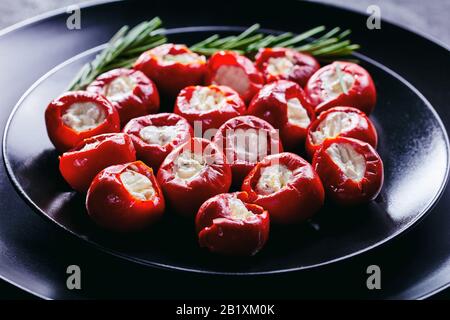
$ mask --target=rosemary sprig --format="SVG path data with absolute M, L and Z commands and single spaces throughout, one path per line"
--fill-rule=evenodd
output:
M 125 67 L 130 67 L 140 54 L 147 50 L 167 42 L 167 38 L 163 34 L 164 29 L 160 28 L 162 22 L 158 16 L 151 20 L 142 22 L 130 30 L 128 26 L 122 27 L 111 39 L 103 50 L 97 55 L 93 61 L 85 65 L 80 71 L 69 86 L 69 90 L 78 90 L 83 89 L 93 81 L 99 75 L 114 68 Z
M 352 44 L 350 40 L 346 39 L 350 34 L 351 30 L 345 30 L 341 33 L 339 26 L 327 31 L 325 26 L 319 26 L 306 31 L 297 35 L 290 33 L 285 33 L 278 35 L 266 35 L 260 32 L 260 24 L 254 24 L 237 36 L 229 36 L 222 38 L 217 34 L 215 34 L 206 39 L 191 46 L 190 49 L 198 53 L 206 55 L 210 55 L 220 50 L 233 50 L 246 55 L 252 55 L 261 48 L 268 47 L 285 47 L 308 53 L 321 59 L 326 59 L 331 57 L 334 59 L 350 56 L 355 50 L 359 49 L 359 45 Z M 310 37 L 315 37 L 315 40 L 311 41 Z

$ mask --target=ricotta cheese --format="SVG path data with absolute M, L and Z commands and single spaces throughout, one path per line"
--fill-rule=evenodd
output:
M 197 87 L 194 91 L 189 102 L 191 107 L 196 110 L 201 111 L 208 111 L 222 108 L 226 105 L 227 101 L 225 96 L 222 92 L 205 87 Z
M 122 99 L 128 95 L 132 92 L 135 86 L 135 83 L 130 77 L 126 76 L 119 76 L 107 85 L 105 90 L 105 94 L 108 99 L 112 101 L 118 101 Z
M 176 177 L 180 179 L 189 181 L 193 179 L 200 174 L 205 167 L 206 167 L 206 163 L 202 156 L 203 155 L 196 154 L 189 151 L 183 151 L 175 161 L 174 169 Z
M 302 105 L 298 98 L 292 98 L 287 101 L 288 122 L 289 122 L 293 124 L 302 128 L 307 128 L 310 123 L 310 119 L 306 110 Z
M 277 192 L 285 187 L 289 183 L 293 176 L 293 172 L 283 165 L 275 164 L 270 166 L 262 168 L 259 179 L 256 186 L 256 191 L 261 194 L 268 195 Z
M 367 123 L 366 120 L 355 113 L 351 112 L 343 112 L 339 111 L 337 112 L 333 112 L 327 115 L 323 120 L 311 134 L 312 140 L 314 144 L 318 144 L 322 143 L 325 139 L 330 138 L 336 137 L 341 133 L 349 131 L 356 127 L 359 124 L 363 126 L 367 126 Z M 362 120 L 366 123 L 360 123 Z
M 144 141 L 149 144 L 154 144 L 164 146 L 168 144 L 174 140 L 177 135 L 177 126 L 155 126 L 151 125 L 142 128 L 139 133 L 140 138 Z
M 153 199 L 152 198 L 155 194 L 155 190 L 152 183 L 149 178 L 135 171 L 127 169 L 127 170 L 120 174 L 120 178 L 126 190 L 136 198 L 144 201 Z
M 103 108 L 99 107 L 96 103 L 90 102 L 82 102 L 80 103 L 73 103 L 65 112 L 62 116 L 62 120 L 65 125 L 69 127 L 78 132 L 85 131 L 92 129 L 100 125 L 106 118 L 106 114 Z
M 246 208 L 245 204 L 239 199 L 234 197 L 228 200 L 228 205 L 230 209 L 232 218 L 240 220 L 245 220 L 252 217 L 254 214 Z
M 342 171 L 347 177 L 353 180 L 357 181 L 361 181 L 365 174 L 366 168 L 366 162 L 364 157 L 354 149 L 352 145 L 345 143 L 337 144 L 339 143 L 333 143 L 328 147 L 326 151 L 333 161 Z

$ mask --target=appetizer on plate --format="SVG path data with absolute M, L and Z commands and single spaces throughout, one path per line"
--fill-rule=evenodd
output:
M 201 206 L 196 216 L 195 223 L 200 246 L 208 248 L 210 251 L 230 255 L 254 255 L 264 246 L 268 238 L 270 221 L 268 212 L 260 206 L 254 204 L 248 203 L 248 195 L 244 192 L 236 192 L 234 193 L 226 193 L 220 194 L 209 199 Z
M 172 113 L 159 113 L 135 118 L 128 122 L 122 131 L 130 136 L 136 150 L 137 158 L 145 163 L 157 171 L 164 160 L 169 153 L 178 146 L 183 144 L 193 137 L 193 130 L 185 118 Z
M 208 86 L 190 86 L 183 89 L 178 95 L 175 103 L 174 112 L 184 117 L 196 129 L 196 125 L 201 125 L 201 132 L 203 133 L 210 129 L 217 129 L 226 121 L 237 116 L 244 114 L 246 111 L 246 107 L 238 93 L 229 87 L 225 86 L 210 85 Z
M 95 176 L 103 169 L 112 165 L 136 161 L 136 153 L 131 139 L 128 135 L 121 133 L 112 133 L 110 134 L 104 134 L 85 139 L 74 148 L 62 154 L 59 158 L 59 168 L 61 173 L 64 178 L 72 188 L 80 192 L 86 192 Z
M 279 130 L 283 145 L 288 150 L 298 150 L 300 146 L 303 147 L 308 127 L 315 118 L 315 114 L 313 109 L 308 103 L 301 87 L 294 82 L 283 80 L 279 80 L 264 86 L 254 97 L 251 102 L 248 109 L 248 113 L 265 120 Z
M 164 212 L 165 208 L 165 201 L 161 190 L 156 180 L 152 170 L 141 161 L 136 161 L 125 164 L 110 166 L 100 172 L 94 179 L 88 191 L 86 199 L 86 205 L 89 216 L 100 226 L 113 231 L 126 232 L 140 230 L 160 219 Z
M 370 143 L 373 147 L 377 147 L 377 133 L 374 125 L 372 122 L 364 113 L 357 109 L 352 107 L 335 107 L 321 113 L 315 121 L 309 126 L 306 141 L 306 150 L 311 159 L 316 151 L 320 148 L 321 144 L 327 139 L 338 137 L 346 137 L 358 139 Z
M 203 84 L 206 68 L 206 60 L 204 56 L 197 54 L 184 45 L 178 44 L 164 44 L 142 53 L 132 67 L 136 70 L 140 70 L 156 83 L 159 90 L 171 96 L 176 96 L 180 90 L 188 86 Z
M 100 134 L 120 131 L 120 119 L 117 111 L 111 103 L 104 97 L 100 95 L 83 91 L 77 91 L 73 92 L 68 92 L 53 100 L 47 107 L 45 114 L 45 119 L 48 136 L 55 147 L 61 152 L 63 152 L 73 148 L 84 139 Z
M 131 119 L 136 117 L 158 112 L 160 104 L 160 98 L 155 84 L 146 76 L 141 71 L 123 68 L 119 68 L 107 72 L 101 75 L 93 82 L 88 86 L 86 90 L 92 92 L 103 95 L 114 105 L 118 112 L 122 126 Z
M 384 178 L 383 163 L 380 157 L 373 147 L 369 144 L 360 140 L 342 137 L 326 140 L 318 151 L 314 154 L 313 165 L 321 179 L 329 197 L 339 204 L 344 205 L 354 205 L 363 203 L 374 199 L 380 192 Z
M 231 184 L 231 170 L 228 164 L 226 163 L 224 154 L 215 144 L 208 140 L 199 138 L 193 138 L 171 152 L 166 158 L 160 167 L 158 172 L 157 177 L 166 197 L 174 211 L 183 216 L 190 217 L 194 217 L 201 205 L 209 198 L 218 194 L 228 192 Z

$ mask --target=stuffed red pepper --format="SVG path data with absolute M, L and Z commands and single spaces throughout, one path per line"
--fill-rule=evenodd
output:
M 315 119 L 315 114 L 313 109 L 306 100 L 303 90 L 297 83 L 290 81 L 280 80 L 265 85 L 255 96 L 249 106 L 248 113 L 256 116 L 269 122 L 271 125 L 280 130 L 280 134 L 284 147 L 289 150 L 297 150 L 299 146 L 303 146 L 309 124 Z
M 373 80 L 368 72 L 363 68 L 356 64 L 348 62 L 337 61 L 333 63 L 323 67 L 316 72 L 309 80 L 305 88 L 306 95 L 313 106 L 317 114 L 336 106 L 352 106 L 362 111 L 368 115 L 373 111 L 376 103 L 376 91 Z
M 108 166 L 130 162 L 136 160 L 136 153 L 131 139 L 128 135 L 121 133 L 114 133 L 110 134 L 104 134 L 85 139 L 74 148 L 69 151 L 62 154 L 59 159 L 59 168 L 61 173 L 64 178 L 72 188 L 80 192 L 86 192 L 95 176 L 102 170 Z
M 165 200 L 151 168 L 150 168 L 140 161 L 124 164 L 112 166 L 105 169 L 98 174 L 93 181 L 88 191 L 86 201 L 86 205 L 89 216 L 101 227 L 114 231 L 126 232 L 140 230 L 150 225 L 162 217 L 165 209 Z
M 179 94 L 176 100 L 174 112 L 186 118 L 195 129 L 197 125 L 201 125 L 201 132 L 211 129 L 217 129 L 226 121 L 237 116 L 244 114 L 246 110 L 246 106 L 236 91 L 230 88 L 225 86 L 209 85 L 211 86 L 190 86 L 183 89 Z
M 114 106 L 118 111 L 122 126 L 126 124 L 130 119 L 148 114 L 155 113 L 159 110 L 160 102 L 159 95 L 155 85 L 147 76 L 140 71 L 122 68 L 109 71 L 101 75 L 93 82 L 88 86 L 86 90 L 92 92 L 104 95 Z
M 229 120 L 222 125 L 214 136 L 213 141 L 225 154 L 227 163 L 230 165 L 233 175 L 233 185 L 240 186 L 244 178 L 256 164 L 259 161 L 269 154 L 275 154 L 283 151 L 283 147 L 277 131 L 267 122 L 254 116 L 241 116 Z
M 166 158 L 160 167 L 157 177 L 166 197 L 169 201 L 174 211 L 181 215 L 189 217 L 194 217 L 202 203 L 214 195 L 227 192 L 231 184 L 231 171 L 229 166 L 225 161 L 222 151 L 214 144 L 208 140 L 199 138 L 192 138 L 191 140 L 171 152 Z
M 220 194 L 209 199 L 201 206 L 197 214 L 195 223 L 200 246 L 205 247 L 213 252 L 229 255 L 254 255 L 263 247 L 267 240 L 269 235 L 269 213 L 260 206 L 248 203 L 248 195 L 244 192 Z
M 285 48 L 261 48 L 255 58 L 255 65 L 263 73 L 266 83 L 267 83 L 279 80 L 289 80 L 295 82 L 304 88 L 308 80 L 320 67 L 320 66 L 317 60 L 308 54 L 301 53 L 293 49 Z
M 48 136 L 56 148 L 61 152 L 63 152 L 73 148 L 84 139 L 100 134 L 120 131 L 120 122 L 118 112 L 108 100 L 100 95 L 83 91 L 76 91 L 74 92 L 68 92 L 53 100 L 47 107 L 45 113 L 45 118 Z
M 173 149 L 189 140 L 193 135 L 193 131 L 187 120 L 180 116 L 172 113 L 161 113 L 159 114 L 149 115 L 133 119 L 124 127 L 123 132 L 129 134 L 134 144 L 137 154 L 137 158 L 143 161 L 157 172 L 159 167 L 165 158 Z
M 235 90 L 241 96 L 245 103 L 249 103 L 252 98 L 264 83 L 264 79 L 261 73 L 256 68 L 250 59 L 235 52 L 231 51 L 219 51 L 210 57 L 208 62 L 207 79 L 207 84 L 212 84 L 228 86 Z
M 367 142 L 376 148 L 377 144 L 377 133 L 374 125 L 372 122 L 364 113 L 357 109 L 352 107 L 335 107 L 321 113 L 317 119 L 309 126 L 306 141 L 306 149 L 311 159 L 317 150 L 326 139 L 338 137 L 338 136 L 354 138 Z
M 164 44 L 142 53 L 135 63 L 133 68 L 144 72 L 149 78 L 155 82 L 159 90 L 171 96 L 176 96 L 180 90 L 188 86 L 201 84 L 203 83 L 206 69 L 206 58 L 193 52 L 184 45 L 176 44 Z
M 319 150 L 315 153 L 313 161 L 313 166 L 321 178 L 321 179 L 329 197 L 339 204 L 344 205 L 357 205 L 374 199 L 380 192 L 384 180 L 383 164 L 381 159 L 373 147 L 368 143 L 355 139 L 343 137 L 338 137 L 333 139 L 329 139 L 324 142 Z
M 265 158 L 255 166 L 245 179 L 242 186 L 242 190 L 248 193 L 250 201 L 264 208 L 269 211 L 271 222 L 286 224 L 300 222 L 312 217 L 322 206 L 324 202 L 324 190 L 320 178 L 309 163 L 298 155 L 286 152 L 275 155 L 271 155 Z

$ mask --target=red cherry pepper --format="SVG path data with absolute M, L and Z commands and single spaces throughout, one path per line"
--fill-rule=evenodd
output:
M 199 138 L 192 138 L 191 140 L 171 152 L 166 158 L 160 167 L 157 177 L 166 197 L 170 202 L 175 212 L 188 217 L 194 217 L 199 208 L 206 200 L 215 195 L 227 192 L 231 184 L 231 171 L 229 165 L 225 163 L 224 155 L 220 149 L 214 144 L 208 140 Z
M 226 86 L 209 85 L 211 86 L 191 86 L 183 89 L 179 94 L 176 100 L 174 112 L 186 118 L 193 127 L 197 120 L 201 125 L 202 133 L 209 129 L 217 129 L 226 121 L 237 116 L 244 114 L 246 110 L 246 106 L 236 91 Z
M 370 143 L 373 147 L 377 147 L 377 134 L 376 129 L 373 123 L 364 113 L 357 109 L 352 107 L 335 107 L 321 113 L 317 119 L 309 126 L 306 141 L 306 150 L 311 159 L 316 151 L 318 150 L 325 139 L 332 138 L 339 136 L 358 139 Z
M 209 199 L 200 207 L 196 217 L 196 229 L 198 234 L 200 247 L 207 247 L 210 251 L 228 255 L 254 255 L 263 247 L 267 240 L 269 235 L 269 214 L 261 206 L 247 203 L 248 197 L 245 192 L 237 192 L 220 194 Z
M 229 120 L 220 127 L 213 139 L 214 143 L 224 150 L 227 162 L 230 166 L 233 174 L 233 185 L 240 186 L 245 177 L 259 161 L 269 154 L 275 154 L 283 151 L 283 146 L 280 140 L 278 132 L 267 122 L 254 116 L 241 116 Z
M 255 58 L 255 65 L 263 74 L 267 83 L 279 80 L 289 80 L 297 83 L 302 87 L 304 87 L 311 76 L 315 72 L 320 68 L 320 65 L 316 59 L 307 54 L 301 53 L 293 49 L 285 48 L 261 48 L 258 52 Z
M 93 82 L 88 86 L 86 90 L 92 92 L 104 95 L 114 106 L 118 111 L 122 125 L 126 124 L 129 120 L 136 117 L 158 112 L 160 104 L 159 94 L 155 85 L 147 76 L 140 71 L 121 68 L 109 71 L 101 75 Z
M 242 186 L 242 190 L 248 193 L 250 201 L 265 208 L 269 212 L 271 221 L 276 223 L 285 224 L 299 222 L 307 219 L 313 216 L 322 206 L 324 202 L 324 190 L 319 177 L 312 167 L 306 160 L 295 154 L 286 152 L 266 157 L 257 164 L 245 179 Z
M 204 56 L 200 56 L 188 49 L 185 45 L 173 44 L 164 44 L 145 52 L 138 58 L 134 65 L 134 69 L 143 71 L 147 76 L 155 82 L 159 90 L 171 96 L 176 96 L 180 90 L 188 86 L 201 84 L 203 83 L 206 70 L 206 60 Z
M 86 201 L 86 205 L 89 216 L 100 226 L 107 229 L 115 231 L 124 232 L 140 230 L 150 225 L 160 219 L 165 209 L 165 201 L 163 195 L 151 168 L 150 168 L 140 161 L 124 164 L 111 166 L 105 169 L 98 174 L 93 181 L 88 191 Z
M 307 101 L 303 91 L 299 85 L 292 81 L 280 80 L 265 85 L 255 96 L 249 106 L 248 113 L 256 116 L 267 121 L 273 126 L 279 130 L 284 147 L 290 150 L 295 150 L 304 143 L 309 124 L 315 119 L 315 115 L 314 111 Z
M 252 98 L 262 86 L 264 83 L 264 79 L 261 73 L 256 68 L 250 59 L 235 52 L 231 51 L 219 51 L 211 56 L 208 62 L 208 67 L 206 83 L 211 84 L 222 85 L 230 87 L 240 94 L 245 103 L 249 103 Z
M 127 135 L 120 133 L 104 134 L 85 139 L 73 149 L 62 154 L 59 159 L 59 168 L 62 175 L 72 188 L 80 192 L 86 192 L 95 176 L 102 170 L 108 166 L 130 162 L 136 160 L 136 153 L 131 138 Z
M 376 103 L 376 90 L 372 79 L 369 73 L 363 68 L 356 64 L 347 62 L 337 61 L 329 65 L 323 67 L 316 72 L 309 80 L 305 88 L 306 94 L 310 102 L 315 108 L 317 114 L 336 106 L 352 106 L 362 111 L 368 115 L 373 111 Z
M 143 161 L 157 171 L 165 158 L 172 150 L 188 141 L 193 135 L 193 130 L 185 118 L 172 113 L 161 113 L 159 114 L 149 115 L 133 119 L 124 127 L 123 132 L 129 134 L 133 142 L 136 149 L 138 159 Z
M 379 193 L 382 186 L 384 177 L 382 160 L 372 146 L 365 142 L 355 139 L 343 137 L 339 137 L 326 140 L 318 151 L 314 154 L 313 166 L 321 178 L 328 195 L 337 203 L 343 205 L 354 205 L 363 203 L 374 199 Z
M 111 103 L 103 96 L 83 91 L 77 91 L 73 92 L 68 92 L 53 100 L 47 107 L 45 114 L 45 118 L 48 136 L 53 144 L 61 153 L 73 148 L 84 139 L 104 133 L 119 132 L 120 128 L 120 122 L 118 113 Z

